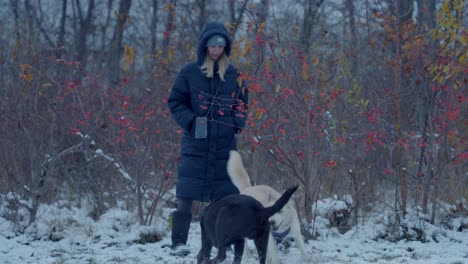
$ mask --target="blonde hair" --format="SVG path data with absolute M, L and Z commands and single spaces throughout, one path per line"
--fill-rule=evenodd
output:
M 208 56 L 206 56 L 204 62 L 201 66 L 201 70 L 203 74 L 209 78 L 213 78 L 214 74 L 214 69 L 215 61 Z M 229 59 L 226 55 L 224 52 L 218 60 L 218 73 L 220 77 L 221 80 L 224 81 L 224 76 L 228 67 L 229 63 Z

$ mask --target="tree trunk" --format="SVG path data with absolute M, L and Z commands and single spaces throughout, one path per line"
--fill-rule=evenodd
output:
M 86 68 L 87 62 L 88 51 L 87 42 L 88 36 L 92 28 L 93 17 L 94 7 L 95 9 L 95 4 L 94 0 L 88 0 L 88 8 L 85 17 L 79 0 L 75 0 L 74 5 L 76 12 L 75 17 L 76 15 L 79 22 L 78 27 L 74 29 L 78 31 L 75 32 L 76 54 L 76 59 L 80 64 L 83 69 Z
M 243 18 L 245 11 L 246 10 L 248 1 L 244 1 L 242 2 L 242 6 L 240 10 L 238 15 L 236 17 L 236 11 L 235 7 L 237 1 L 235 0 L 229 0 L 229 6 L 230 20 L 230 24 L 231 26 L 230 31 L 232 39 L 234 39 L 236 33 Z
M 137 208 L 138 216 L 140 223 L 141 224 L 145 224 L 144 211 L 143 207 L 144 199 L 143 193 L 141 187 L 142 189 L 140 176 L 137 172 L 136 177 L 136 184 L 135 189 L 136 187 Z
M 28 33 L 27 38 L 27 43 L 25 51 L 26 49 L 26 58 L 30 60 L 32 60 L 33 53 L 32 52 L 33 48 L 31 47 L 35 46 L 33 44 L 35 32 L 33 21 L 33 14 L 32 7 L 30 1 L 31 0 L 25 0 L 26 21 Z
M 255 24 L 256 34 L 255 38 L 260 41 L 257 41 L 257 46 L 256 55 L 257 55 L 255 63 L 257 66 L 255 73 L 259 71 L 265 60 L 265 51 L 267 47 L 267 35 L 266 37 L 267 29 L 267 17 L 269 6 L 269 0 L 263 0 L 260 4 L 256 6 L 257 11 L 256 12 L 257 16 L 255 20 Z
M 198 32 L 202 32 L 201 31 L 206 22 L 206 11 L 207 1 L 203 0 L 197 0 L 197 4 L 199 9 L 198 24 Z
M 324 0 L 306 0 L 304 11 L 304 18 L 302 26 L 301 43 L 304 50 L 307 51 L 311 48 L 312 30 L 318 17 L 318 12 L 321 5 L 323 4 Z
M 169 4 L 168 14 L 166 23 L 165 36 L 163 43 L 163 48 L 164 54 L 169 54 L 169 47 L 171 43 L 171 39 L 173 31 L 175 30 L 176 22 L 175 12 L 176 10 L 176 2 L 175 0 L 171 0 Z
M 397 13 L 398 21 L 400 25 L 403 23 L 407 22 L 408 20 L 412 18 L 412 14 L 414 1 L 412 0 L 398 0 L 397 5 Z
M 153 9 L 151 27 L 150 31 L 151 33 L 151 51 L 149 52 L 153 53 L 156 51 L 157 45 L 157 30 L 159 21 L 158 16 L 158 0 L 153 0 L 152 5 Z
M 119 6 L 119 10 L 116 19 L 116 24 L 111 42 L 109 55 L 109 59 L 110 79 L 118 83 L 120 78 L 120 63 L 122 51 L 122 40 L 125 24 L 128 18 L 131 6 L 132 0 L 121 0 Z
M 419 8 L 418 15 L 418 20 L 420 24 L 421 27 L 424 27 L 425 31 L 435 27 L 435 20 L 436 4 L 436 0 L 417 0 L 417 4 Z
M 34 185 L 35 188 L 33 194 L 32 201 L 32 205 L 29 211 L 30 215 L 29 216 L 29 224 L 33 224 L 36 220 L 38 210 L 40 203 L 40 202 L 42 195 L 42 191 L 44 184 L 45 179 L 47 175 L 48 169 L 47 161 L 46 161 L 43 166 L 42 170 L 39 176 L 33 176 L 37 173 L 33 172 L 31 172 L 31 173 L 36 181 Z
M 415 103 L 416 101 L 416 115 L 418 124 L 420 127 L 420 132 L 422 136 L 422 146 L 420 151 L 419 164 L 417 174 L 421 179 L 423 186 L 422 208 L 424 213 L 428 213 L 428 203 L 432 184 L 431 183 L 433 177 L 432 168 L 433 164 L 432 155 L 433 146 L 432 133 L 433 135 L 432 123 L 434 115 L 434 109 L 436 102 L 437 92 L 428 89 L 431 78 L 427 73 L 423 72 L 424 76 L 424 82 L 416 86 Z M 430 30 L 435 27 L 435 0 L 417 0 L 419 9 L 418 16 L 418 31 L 425 36 L 429 43 L 429 49 L 435 48 L 435 43 L 429 33 Z M 429 52 L 427 60 L 431 60 L 433 55 Z
M 348 12 L 346 17 L 349 17 L 349 27 L 351 38 L 351 42 L 349 48 L 349 57 L 351 61 L 351 76 L 355 76 L 357 75 L 358 65 L 358 56 L 355 55 L 359 52 L 355 49 L 359 49 L 357 32 L 356 28 L 357 28 L 356 24 L 355 13 L 355 1 L 351 0 L 347 0 L 345 4 Z
M 403 117 L 402 100 L 401 96 L 402 92 L 405 88 L 406 81 L 403 71 L 403 67 L 405 64 L 402 53 L 403 53 L 402 48 L 403 43 L 401 31 L 403 30 L 405 23 L 409 23 L 411 18 L 412 12 L 413 2 L 405 0 L 398 0 L 397 5 L 394 11 L 398 19 L 397 30 L 398 33 L 395 38 L 394 43 L 394 64 L 392 68 L 393 69 L 394 87 L 396 90 L 395 104 L 397 116 L 397 120 L 395 125 L 395 129 L 397 133 L 397 142 L 401 142 L 404 138 L 403 127 Z M 396 169 L 399 181 L 399 185 L 401 204 L 401 210 L 403 217 L 406 215 L 407 204 L 408 184 L 406 177 L 405 165 L 406 163 L 403 147 L 397 145 L 396 160 Z
M 67 17 L 66 13 L 67 9 L 67 5 L 68 1 L 67 0 L 63 0 L 62 5 L 62 12 L 61 16 L 59 33 L 57 43 L 56 55 L 56 59 L 60 59 L 61 58 L 64 51 L 65 41 L 65 33 L 66 17 Z

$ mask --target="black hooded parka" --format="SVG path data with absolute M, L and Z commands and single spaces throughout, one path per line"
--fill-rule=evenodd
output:
M 231 49 L 231 40 L 223 24 L 215 22 L 210 22 L 204 26 L 200 35 L 196 61 L 189 63 L 182 68 L 175 79 L 168 101 L 169 108 L 176 122 L 183 130 L 181 149 L 181 157 L 178 169 L 178 179 L 176 187 L 176 198 L 202 201 L 206 202 L 215 200 L 230 194 L 239 193 L 238 189 L 233 185 L 227 173 L 227 161 L 229 157 L 229 151 L 237 149 L 235 134 L 240 133 L 246 122 L 247 117 L 248 91 L 243 81 L 239 79 L 239 71 L 230 64 L 222 81 L 217 73 L 217 68 L 213 77 L 209 78 L 202 73 L 201 68 L 206 56 L 206 43 L 210 37 L 217 34 L 223 36 L 226 41 L 225 54 L 229 57 Z M 207 138 L 199 139 L 194 137 L 195 123 L 195 117 L 208 117 Z

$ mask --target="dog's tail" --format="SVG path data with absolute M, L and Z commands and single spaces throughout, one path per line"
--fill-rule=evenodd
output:
M 248 187 L 252 187 L 249 176 L 244 166 L 240 155 L 237 151 L 231 150 L 227 166 L 228 175 L 230 176 L 231 180 L 236 187 L 241 191 Z
M 276 213 L 280 211 L 286 204 L 289 200 L 293 193 L 298 189 L 298 185 L 297 185 L 287 189 L 275 203 L 271 207 L 267 207 L 262 210 L 262 219 L 267 219 L 274 215 Z

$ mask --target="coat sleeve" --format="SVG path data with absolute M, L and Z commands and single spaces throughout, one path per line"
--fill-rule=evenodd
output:
M 177 76 L 169 96 L 168 101 L 168 106 L 177 124 L 183 129 L 187 132 L 190 132 L 195 115 L 193 109 L 191 105 L 191 100 L 190 91 L 186 80 L 181 72 Z
M 244 80 L 240 79 L 239 75 L 238 77 L 238 99 L 235 107 L 234 116 L 234 120 L 236 124 L 236 133 L 240 134 L 245 126 L 248 114 L 248 96 L 249 94 L 247 86 Z

